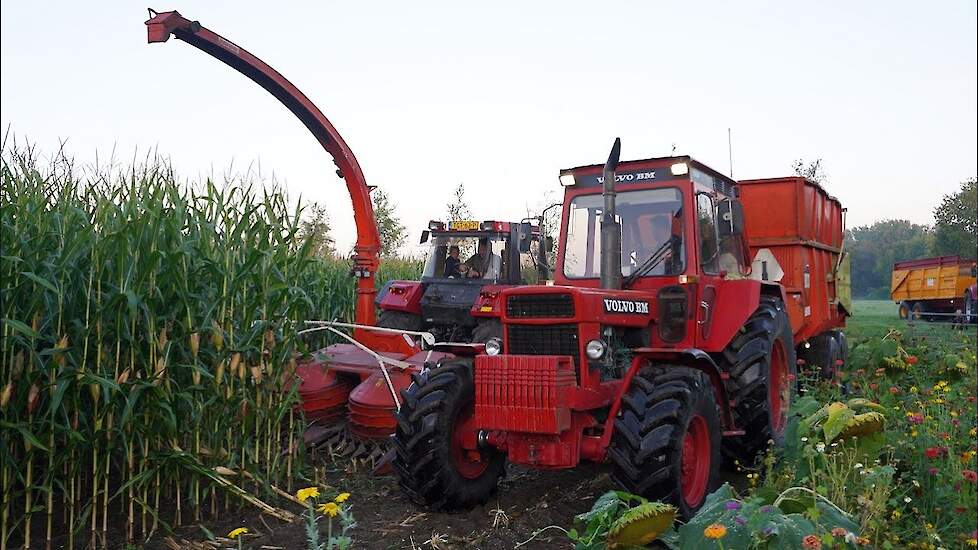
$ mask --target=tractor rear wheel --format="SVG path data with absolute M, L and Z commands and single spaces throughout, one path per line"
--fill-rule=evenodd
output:
M 393 462 L 402 489 L 415 504 L 436 510 L 463 510 L 486 502 L 496 489 L 498 481 L 504 471 L 504 454 L 493 448 L 479 449 L 477 431 L 473 425 L 475 393 L 472 361 L 468 359 L 451 359 L 413 376 L 413 383 L 402 392 L 403 401 L 397 416 L 397 426 L 394 437 L 395 456 Z
M 772 440 L 779 447 L 783 442 L 791 398 L 796 392 L 797 384 L 796 355 L 790 323 L 782 301 L 771 296 L 762 296 L 759 307 L 724 351 L 719 363 L 729 374 L 726 387 L 728 396 L 733 402 L 733 413 L 737 427 L 745 431 L 745 435 L 735 438 L 724 438 L 724 451 L 727 456 L 750 465 Z
M 377 326 L 379 327 L 411 331 L 419 331 L 423 330 L 423 323 L 420 315 L 401 311 L 391 310 L 381 310 L 377 319 Z
M 612 477 L 627 490 L 652 500 L 658 500 L 676 505 L 685 520 L 691 518 L 704 502 L 707 495 L 719 485 L 720 444 L 721 430 L 718 410 L 710 380 L 704 373 L 696 369 L 678 366 L 645 367 L 635 375 L 628 391 L 622 398 L 620 413 L 615 420 L 612 438 L 608 453 L 613 466 Z

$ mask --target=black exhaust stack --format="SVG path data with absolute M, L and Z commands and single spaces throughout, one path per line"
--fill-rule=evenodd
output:
M 603 170 L 603 193 L 604 205 L 601 224 L 601 248 L 600 252 L 601 268 L 601 287 L 605 289 L 622 289 L 621 261 L 621 234 L 620 225 L 616 219 L 616 201 L 615 183 L 616 171 L 620 155 L 620 138 L 616 138 Z

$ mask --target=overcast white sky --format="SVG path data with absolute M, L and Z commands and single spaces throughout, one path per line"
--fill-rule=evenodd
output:
M 794 158 L 823 158 L 829 177 L 828 189 L 848 208 L 850 226 L 886 217 L 930 223 L 934 206 L 962 180 L 977 174 L 978 68 L 975 0 L 950 2 L 524 2 L 314 2 L 279 5 L 267 2 L 190 2 L 153 5 L 156 10 L 176 9 L 262 58 L 303 90 L 338 128 L 358 157 L 369 183 L 382 187 L 393 199 L 414 243 L 427 220 L 443 217 L 453 187 L 464 181 L 476 218 L 517 219 L 559 192 L 558 169 L 603 161 L 615 135 L 623 138 L 623 159 L 668 155 L 673 148 L 727 172 L 727 127 L 732 128 L 735 178 L 785 176 Z M 75 159 L 85 162 L 114 150 L 121 159 L 152 148 L 169 157 L 183 175 L 194 178 L 255 162 L 286 184 L 291 196 L 326 203 L 342 250 L 355 240 L 349 198 L 328 157 L 300 123 L 270 95 L 222 63 L 179 41 L 146 45 L 145 8 L 136 2 L 2 2 L 1 71 L 3 127 L 51 152 L 65 138 Z

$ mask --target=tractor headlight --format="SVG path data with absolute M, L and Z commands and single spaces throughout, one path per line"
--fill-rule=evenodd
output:
M 590 340 L 586 345 L 585 352 L 588 358 L 594 360 L 601 359 L 605 354 L 607 350 L 607 344 L 603 341 L 599 339 Z
M 485 347 L 485 354 L 493 356 L 500 354 L 502 350 L 502 341 L 498 338 L 491 338 L 486 342 Z
M 572 186 L 576 183 L 574 175 L 571 173 L 567 173 L 565 174 L 561 174 L 559 177 L 560 184 L 565 187 Z
M 670 171 L 673 176 L 680 176 L 689 174 L 689 169 L 688 165 L 684 162 L 676 163 L 670 166 Z

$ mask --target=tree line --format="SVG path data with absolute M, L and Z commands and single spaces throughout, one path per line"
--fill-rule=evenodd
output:
M 977 179 L 973 177 L 962 182 L 958 191 L 944 196 L 941 204 L 934 209 L 934 225 L 917 224 L 903 219 L 880 220 L 869 225 L 855 227 L 846 231 L 845 245 L 852 258 L 852 285 L 854 295 L 861 298 L 888 299 L 893 262 L 933 256 L 958 255 L 964 258 L 975 259 L 978 245 L 978 196 Z

